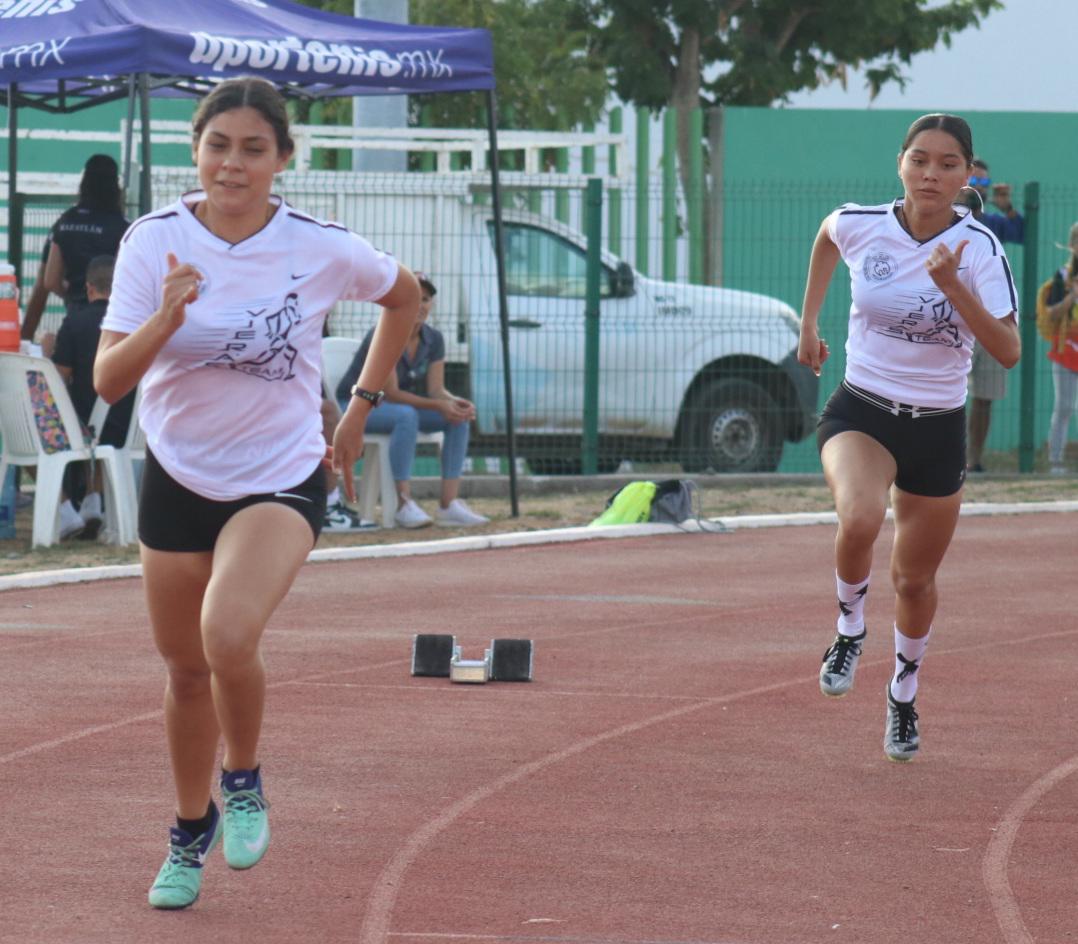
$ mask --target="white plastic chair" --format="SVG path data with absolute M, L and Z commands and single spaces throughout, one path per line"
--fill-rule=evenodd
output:
M 8 466 L 35 466 L 37 470 L 31 546 L 48 546 L 59 542 L 59 512 L 64 471 L 70 462 L 94 460 L 101 463 L 104 474 L 106 533 L 114 535 L 117 543 L 128 544 L 136 540 L 136 511 L 134 494 L 128 490 L 115 450 L 109 446 L 95 446 L 85 436 L 66 387 L 53 363 L 49 359 L 5 352 L 0 354 L 0 436 L 3 440 L 0 455 L 0 482 L 4 479 Z
M 394 528 L 398 499 L 389 456 L 390 435 L 386 434 L 364 433 L 363 465 L 358 490 L 360 519 L 376 521 L 376 504 L 380 501 L 382 510 L 381 523 L 382 528 Z M 361 340 L 341 337 L 325 337 L 322 343 L 322 366 L 323 384 L 328 396 L 336 402 L 336 388 L 360 346 Z M 417 434 L 417 443 L 436 444 L 440 453 L 445 435 L 441 432 L 421 433 Z
M 135 461 L 144 461 L 146 452 L 146 438 L 138 417 L 141 398 L 141 385 L 136 388 L 134 401 L 126 436 L 123 444 L 115 448 L 117 456 L 120 473 L 125 479 L 124 487 L 135 497 L 137 506 L 138 488 L 134 465 Z M 89 423 L 95 437 L 100 437 L 111 405 L 98 396 L 90 416 Z

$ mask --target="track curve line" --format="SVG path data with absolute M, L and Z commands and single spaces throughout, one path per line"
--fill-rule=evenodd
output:
M 565 748 L 523 765 L 483 786 L 479 787 L 445 809 L 442 813 L 423 824 L 411 834 L 375 880 L 360 932 L 360 944 L 387 944 L 389 937 L 389 923 L 403 876 L 427 846 L 457 819 L 486 799 L 507 787 L 547 768 L 584 752 L 602 743 L 632 734 L 651 726 L 682 717 L 704 709 L 816 681 L 816 673 L 704 700 L 662 712 L 654 716 L 625 724 L 583 739 Z
M 1029 812 L 1051 789 L 1078 770 L 1078 754 L 1048 772 L 1024 791 L 1003 816 L 988 843 L 982 865 L 982 877 L 1005 944 L 1033 944 L 1034 940 L 1025 925 L 1018 902 L 1007 877 L 1010 853 L 1022 823 Z

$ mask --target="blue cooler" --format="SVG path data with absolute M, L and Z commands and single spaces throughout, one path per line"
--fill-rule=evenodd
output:
M 16 486 L 16 468 L 12 466 L 8 468 L 3 482 L 0 486 L 0 539 L 15 539 Z

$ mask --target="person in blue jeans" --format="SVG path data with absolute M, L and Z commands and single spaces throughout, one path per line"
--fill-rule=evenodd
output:
M 436 516 L 437 524 L 450 527 L 466 527 L 486 523 L 489 519 L 474 512 L 459 496 L 460 480 L 469 439 L 470 423 L 476 416 L 474 404 L 448 391 L 445 386 L 445 343 L 442 333 L 427 323 L 437 289 L 426 274 L 416 273 L 421 292 L 419 314 L 404 351 L 386 385 L 384 399 L 367 416 L 365 432 L 390 435 L 390 462 L 396 485 L 398 504 L 394 518 L 397 525 L 406 528 L 422 528 L 434 521 L 411 497 L 410 480 L 418 432 L 443 432 L 441 497 Z M 335 392 L 343 410 L 351 398 L 351 389 L 361 371 L 373 338 L 373 328 L 364 338 L 350 366 L 343 376 Z

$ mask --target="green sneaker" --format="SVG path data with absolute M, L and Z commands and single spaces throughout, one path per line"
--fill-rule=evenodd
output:
M 205 859 L 219 840 L 222 832 L 222 819 L 215 806 L 213 806 L 214 820 L 210 830 L 196 838 L 192 838 L 189 833 L 177 827 L 170 828 L 169 852 L 148 894 L 149 905 L 159 909 L 181 909 L 189 906 L 198 900 Z
M 248 770 L 222 771 L 221 785 L 224 810 L 224 856 L 229 867 L 240 870 L 251 868 L 261 860 L 268 848 L 270 836 L 270 831 L 267 811 L 269 806 L 262 792 L 260 772 Z

